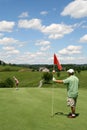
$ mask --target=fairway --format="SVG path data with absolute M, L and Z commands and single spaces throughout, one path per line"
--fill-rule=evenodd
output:
M 70 110 L 66 105 L 66 89 L 64 88 L 54 88 L 56 89 L 48 88 L 20 88 L 19 90 L 15 90 L 15 88 L 7 89 L 2 89 L 1 87 L 0 92 L 0 130 L 58 130 L 78 130 L 76 129 L 82 130 L 86 130 L 87 128 L 87 122 L 86 124 L 87 116 L 86 118 L 87 112 L 86 113 L 87 107 L 86 101 L 87 97 L 87 93 L 86 89 L 80 89 L 79 92 L 80 97 L 79 95 L 77 106 L 77 113 L 79 113 L 79 115 L 77 118 L 71 119 L 68 118 L 64 115 L 56 115 L 52 117 L 51 118 L 52 112 L 52 94 L 54 94 L 54 105 L 53 113 L 60 112 L 64 112 L 62 113 L 67 114 Z

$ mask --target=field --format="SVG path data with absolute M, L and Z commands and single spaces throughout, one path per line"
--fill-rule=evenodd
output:
M 16 76 L 20 82 L 19 87 L 38 87 L 39 85 L 39 83 L 42 77 L 43 73 L 42 72 L 38 72 L 24 71 L 25 72 L 18 71 L 20 72 L 14 71 L 10 71 L 12 72 L 6 71 L 8 72 L 0 72 L 0 82 L 5 80 L 7 78 L 12 78 L 13 80 L 13 76 Z M 80 86 L 78 87 L 82 88 L 86 88 L 87 90 L 87 84 L 86 86 L 87 82 L 87 71 L 82 71 L 80 74 L 76 73 L 77 76 L 80 80 Z M 61 74 L 59 78 L 58 76 L 59 79 L 63 79 L 67 77 L 68 76 L 66 72 L 61 72 Z M 64 85 L 59 86 L 61 85 L 55 84 L 54 83 L 54 87 L 62 87 L 60 86 L 64 87 L 65 89 Z M 47 88 L 49 87 L 52 87 L 50 83 L 50 85 L 49 84 L 42 86 Z M 56 74 L 54 76 L 57 78 Z
M 85 130 L 87 129 L 87 125 L 86 121 L 87 119 L 86 115 L 87 115 L 86 109 L 87 111 L 87 106 L 86 102 L 87 98 L 87 87 L 86 89 L 87 82 L 86 78 L 87 76 L 87 72 L 85 71 L 83 72 L 80 73 L 82 74 L 78 74 L 76 75 L 80 78 L 80 82 L 79 95 L 77 104 L 77 108 L 76 110 L 78 114 L 79 112 L 79 116 L 73 119 L 68 119 L 65 114 L 67 114 L 70 110 L 71 109 L 66 106 L 66 96 L 67 98 L 66 87 L 65 89 L 64 85 L 54 84 L 52 84 L 51 88 L 49 85 L 44 87 L 45 88 L 39 88 L 37 87 L 42 74 L 37 72 L 5 72 L 0 72 L 1 77 L 0 80 L 7 78 L 8 76 L 11 77 L 14 75 L 15 75 L 19 78 L 20 82 L 19 90 L 17 90 L 14 88 L 0 88 L 0 130 L 58 130 L 74 130 L 78 129 L 81 130 Z M 51 117 L 52 113 L 52 99 L 55 99 L 54 100 L 53 109 L 53 113 L 61 112 L 64 113 L 64 115 L 53 115 L 55 116 Z M 66 73 L 63 74 L 62 73 L 60 78 L 62 78 L 66 77 Z M 52 95 L 54 95 L 53 98 L 52 97 Z M 22 88 L 21 86 L 22 84 Z M 56 87 L 57 85 L 57 89 Z

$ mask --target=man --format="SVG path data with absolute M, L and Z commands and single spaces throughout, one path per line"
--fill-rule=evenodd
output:
M 71 113 L 67 116 L 70 118 L 75 118 L 76 116 L 75 111 L 77 98 L 78 96 L 78 88 L 79 80 L 74 74 L 74 70 L 72 69 L 70 69 L 67 71 L 69 75 L 69 77 L 63 80 L 56 80 L 53 76 L 53 81 L 57 83 L 63 83 L 67 85 L 67 95 L 68 93 L 67 101 L 67 105 L 71 107 Z

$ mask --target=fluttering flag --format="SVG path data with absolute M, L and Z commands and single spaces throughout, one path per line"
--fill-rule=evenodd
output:
M 58 70 L 62 70 L 62 68 L 61 64 L 60 64 L 58 59 L 55 53 L 54 55 L 54 64 L 57 65 L 58 69 Z

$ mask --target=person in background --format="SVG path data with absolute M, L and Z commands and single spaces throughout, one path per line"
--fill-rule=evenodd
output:
M 79 81 L 78 77 L 76 77 L 74 73 L 75 73 L 73 69 L 69 69 L 67 72 L 69 76 L 69 77 L 63 80 L 56 80 L 53 76 L 53 81 L 57 83 L 62 83 L 67 85 L 67 96 L 68 94 L 67 101 L 67 105 L 71 107 L 71 113 L 68 114 L 68 117 L 71 118 L 75 118 L 76 116 L 76 104 L 78 95 L 78 91 Z
M 14 75 L 13 78 L 15 82 L 16 89 L 18 89 L 19 81 Z

